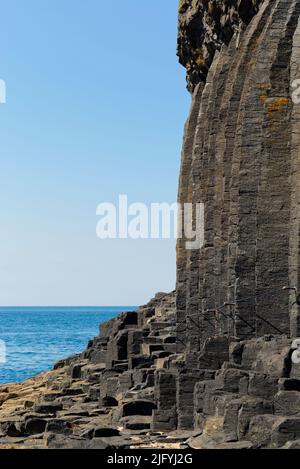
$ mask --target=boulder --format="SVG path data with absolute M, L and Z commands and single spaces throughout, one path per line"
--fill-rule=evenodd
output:
M 278 388 L 278 377 L 270 375 L 266 373 L 250 372 L 249 377 L 248 394 L 256 397 L 260 397 L 264 399 L 272 399 L 276 393 Z
M 55 433 L 62 434 L 66 435 L 71 433 L 72 431 L 72 427 L 70 422 L 62 418 L 58 419 L 53 419 L 49 420 L 47 424 L 45 429 L 46 433 Z
M 86 438 L 92 439 L 94 438 L 111 437 L 118 436 L 120 435 L 120 431 L 115 427 L 102 426 L 98 426 L 94 428 L 90 428 L 82 433 L 81 437 Z
M 232 393 L 239 393 L 240 388 L 242 380 L 248 382 L 249 376 L 247 372 L 239 369 L 230 368 L 228 369 L 223 369 L 217 373 L 216 378 L 216 386 L 224 391 Z
M 284 446 L 287 442 L 295 440 L 300 439 L 300 417 L 281 417 L 272 429 L 271 442 L 272 447 L 277 448 Z
M 12 437 L 18 437 L 23 436 L 24 432 L 22 428 L 23 426 L 23 420 L 17 417 L 12 417 L 8 419 L 5 418 L 0 420 L 0 435 Z
M 150 431 L 152 423 L 152 416 L 143 416 L 137 415 L 139 416 L 133 416 L 125 417 L 121 419 L 120 424 L 127 430 L 135 430 L 133 431 L 140 430 L 148 430 Z
M 300 415 L 300 391 L 279 391 L 274 398 L 274 409 L 276 415 L 283 415 L 287 416 Z
M 259 448 L 266 448 L 270 445 L 271 441 L 272 431 L 273 427 L 278 423 L 279 419 L 277 416 L 271 415 L 257 415 L 251 418 L 249 426 L 249 430 L 247 432 L 247 439 L 253 442 L 254 447 Z
M 33 408 L 34 412 L 35 412 L 39 414 L 54 414 L 58 411 L 62 410 L 63 406 L 62 407 L 62 403 L 59 403 L 54 401 L 52 402 L 43 402 L 36 404 Z

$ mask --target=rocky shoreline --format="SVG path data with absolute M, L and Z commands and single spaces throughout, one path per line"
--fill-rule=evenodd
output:
M 186 369 L 184 352 L 177 353 L 176 334 L 175 292 L 168 294 L 161 293 L 138 311 L 127 312 L 101 325 L 100 334 L 91 341 L 84 352 L 56 363 L 53 370 L 21 383 L 0 386 L 0 449 L 99 449 L 162 448 L 173 449 L 232 448 L 297 447 L 300 443 L 300 418 L 297 413 L 300 402 L 300 381 L 297 377 L 297 365 L 291 364 L 291 342 L 289 338 L 268 336 L 243 342 L 235 338 L 214 337 L 206 341 L 202 356 L 202 366 L 198 369 Z
M 191 449 L 231 449 L 300 448 L 300 364 L 292 361 L 294 338 L 300 337 L 299 286 L 300 259 L 299 110 L 292 98 L 291 91 L 300 72 L 300 0 L 180 0 L 179 17 L 178 55 L 187 72 L 188 87 L 192 94 L 192 106 L 185 130 L 179 186 L 179 203 L 205 204 L 205 242 L 202 250 L 188 251 L 183 238 L 177 244 L 177 292 L 159 294 L 138 311 L 127 312 L 101 325 L 100 334 L 90 341 L 85 352 L 58 362 L 53 370 L 23 383 L 0 386 L 0 448 L 97 449 L 146 448 Z
M 156 369 L 162 367 L 176 351 L 175 324 L 175 295 L 158 294 L 150 303 L 136 312 L 127 312 L 112 320 L 101 325 L 100 335 L 90 341 L 86 350 L 82 353 L 57 363 L 53 370 L 19 384 L 0 385 L 0 449 L 21 448 L 107 448 L 154 447 L 158 444 L 163 447 L 176 448 L 190 436 L 190 432 L 186 435 L 173 434 L 169 438 L 152 430 L 152 413 L 155 408 L 154 382 Z

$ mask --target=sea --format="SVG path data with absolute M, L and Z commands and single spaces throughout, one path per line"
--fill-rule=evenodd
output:
M 0 384 L 20 382 L 52 368 L 55 362 L 74 354 L 82 352 L 86 347 L 89 340 L 99 334 L 99 324 L 115 317 L 123 311 L 137 310 L 136 306 L 107 306 L 105 307 L 0 307 Z

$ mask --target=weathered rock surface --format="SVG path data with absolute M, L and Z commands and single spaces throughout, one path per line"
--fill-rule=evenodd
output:
M 291 98 L 293 80 L 300 77 L 300 0 L 181 0 L 179 8 L 179 30 L 178 51 L 181 62 L 187 67 L 189 88 L 192 93 L 192 105 L 185 131 L 179 189 L 179 203 L 203 203 L 205 207 L 204 246 L 199 250 L 188 250 L 184 238 L 177 242 L 177 291 L 170 294 L 161 293 L 138 311 L 127 312 L 101 326 L 100 335 L 91 340 L 84 352 L 56 363 L 54 370 L 20 384 L 0 386 L 0 448 L 175 448 L 186 447 L 202 449 L 298 448 L 300 439 L 300 365 L 292 362 L 292 339 L 300 335 L 300 317 L 295 292 L 300 286 L 300 136 L 300 109 Z
M 54 370 L 20 384 L 0 386 L 0 448 L 84 448 L 88 449 L 125 448 L 149 444 L 153 426 L 153 414 L 156 410 L 159 400 L 155 397 L 154 386 L 158 368 L 168 367 L 169 362 L 176 351 L 175 318 L 175 294 L 166 294 L 160 293 L 148 304 L 137 312 L 127 312 L 101 326 L 100 335 L 89 342 L 87 349 L 83 353 L 60 361 L 54 366 Z
M 178 47 L 178 54 L 180 62 L 187 70 L 188 89 L 193 92 L 197 84 L 201 81 L 205 81 L 216 51 L 220 50 L 223 44 L 228 46 L 234 34 L 239 34 L 251 20 L 258 10 L 263 0 L 179 0 L 179 24 Z
M 179 240 L 177 251 L 177 318 L 178 340 L 183 350 L 187 350 L 190 367 L 201 366 L 206 340 L 215 336 L 244 339 L 270 334 L 297 337 L 299 333 L 299 308 L 296 302 L 295 290 L 300 288 L 299 271 L 300 169 L 299 106 L 292 98 L 294 80 L 299 76 L 300 14 L 300 0 L 264 1 L 248 26 L 234 34 L 228 45 L 223 44 L 214 54 L 205 82 L 200 80 L 193 93 L 191 113 L 186 126 L 179 189 L 179 203 L 203 203 L 205 212 L 204 247 L 188 251 L 185 239 Z M 190 9 L 206 9 L 209 20 L 223 14 L 215 12 L 215 8 L 236 14 L 236 9 L 244 2 L 232 1 L 189 1 L 187 10 L 183 13 L 184 21 L 189 22 Z M 248 1 L 252 14 L 260 2 Z M 199 30 L 200 26 L 195 26 L 195 35 Z M 283 290 L 286 286 L 294 289 Z
M 286 367 L 290 354 L 291 339 L 283 336 L 268 336 L 244 341 L 236 339 L 223 341 L 218 337 L 208 338 L 203 364 L 207 367 L 190 369 L 183 360 L 186 356 L 168 347 L 174 344 L 176 326 L 175 298 L 173 294 L 160 294 L 146 306 L 137 312 L 125 313 L 119 317 L 102 325 L 100 335 L 91 341 L 83 353 L 59 362 L 55 365 L 54 370 L 20 384 L 14 384 L 0 387 L 2 402 L 0 409 L 0 448 L 54 448 L 63 449 L 74 448 L 95 449 L 140 447 L 178 448 L 182 447 L 201 448 L 239 449 L 288 446 L 296 438 L 300 438 L 300 392 L 299 379 L 286 376 Z M 140 341 L 119 341 L 123 336 L 129 337 L 139 337 Z M 157 356 L 157 348 L 151 348 L 159 343 L 159 350 L 164 352 L 164 357 Z M 298 374 L 294 366 L 293 375 Z

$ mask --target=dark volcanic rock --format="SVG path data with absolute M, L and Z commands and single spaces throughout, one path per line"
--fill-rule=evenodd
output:
M 84 439 L 72 437 L 66 437 L 62 435 L 56 434 L 49 434 L 47 437 L 47 447 L 50 449 L 87 449 L 88 447 L 87 441 Z
M 45 432 L 47 425 L 47 421 L 46 419 L 38 418 L 29 418 L 25 423 L 25 432 L 30 435 L 39 434 Z
M 61 419 L 52 419 L 48 421 L 45 431 L 48 433 L 55 433 L 67 435 L 71 433 L 71 423 L 68 421 L 64 420 L 64 418 L 59 418 Z
M 152 416 L 147 416 L 135 415 L 133 416 L 125 417 L 121 419 L 120 423 L 123 425 L 126 430 L 149 430 L 151 429 L 152 421 Z
M 123 405 L 121 409 L 121 416 L 125 417 L 128 416 L 138 415 L 145 416 L 151 416 L 153 411 L 156 407 L 156 406 L 153 402 L 145 400 L 133 400 L 123 404 Z
M 160 293 L 137 311 L 127 312 L 101 325 L 99 335 L 90 341 L 85 351 L 57 363 L 52 371 L 19 385 L 0 386 L 0 447 L 113 449 L 176 444 L 187 447 L 230 449 L 296 447 L 300 438 L 300 366 L 292 362 L 292 338 L 300 335 L 300 311 L 296 299 L 299 288 L 300 254 L 299 206 L 300 194 L 299 126 L 300 112 L 291 93 L 300 72 L 300 0 L 180 0 L 178 50 L 180 61 L 187 69 L 188 86 L 192 94 L 192 106 L 185 130 L 179 186 L 179 204 L 204 204 L 204 245 L 189 250 L 185 237 L 177 240 L 177 291 L 170 294 Z M 171 434 L 178 430 L 193 437 L 187 442 Z M 199 235 L 198 214 L 194 209 L 191 222 Z
M 9 419 L 1 419 L 0 424 L 0 434 L 11 437 L 18 437 L 23 435 L 22 429 L 21 426 L 22 421 L 20 419 L 11 417 L 13 418 Z
M 249 429 L 247 433 L 247 437 L 253 442 L 254 446 L 261 448 L 266 448 L 270 446 L 272 434 L 272 430 L 274 426 L 278 423 L 279 419 L 277 416 L 271 415 L 256 415 L 250 419 Z
M 89 438 L 91 439 L 95 438 L 108 437 L 119 436 L 120 432 L 117 428 L 113 427 L 103 427 L 97 426 L 99 427 L 92 428 L 84 432 L 81 436 L 85 438 Z
M 118 406 L 118 401 L 113 397 L 105 396 L 107 397 L 102 398 L 101 402 L 102 406 L 107 407 L 114 407 Z
M 290 417 L 283 417 L 276 423 L 272 429 L 272 433 L 271 440 L 273 447 L 279 448 L 285 444 L 290 441 L 296 440 L 300 438 L 300 418 Z
M 34 412 L 42 414 L 54 414 L 58 411 L 62 410 L 62 405 L 61 403 L 53 402 L 43 402 L 35 405 L 33 409 L 35 411 Z
M 206 80 L 207 74 L 214 58 L 215 53 L 221 49 L 222 45 L 228 45 L 234 34 L 241 32 L 257 12 L 263 0 L 180 0 L 179 5 L 179 23 L 178 46 L 178 54 L 180 62 L 187 70 L 187 78 L 189 91 L 193 91 L 198 83 Z

